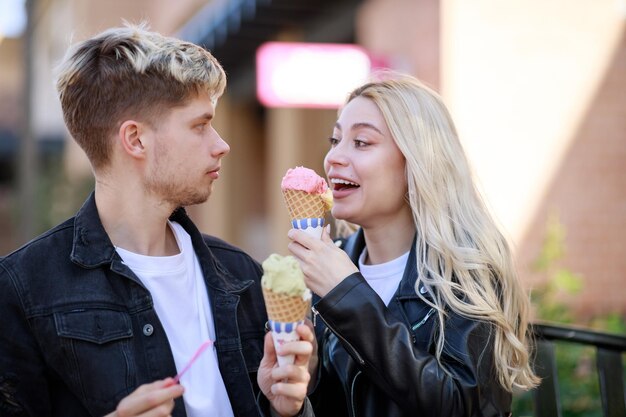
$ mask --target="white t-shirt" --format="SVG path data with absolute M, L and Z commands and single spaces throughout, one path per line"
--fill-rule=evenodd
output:
M 374 265 L 370 265 L 364 264 L 367 254 L 367 248 L 365 248 L 359 257 L 359 270 L 367 282 L 383 301 L 387 305 L 388 305 L 396 291 L 402 278 L 409 255 L 409 251 L 399 257 L 388 262 Z
M 147 256 L 133 253 L 121 248 L 115 248 L 125 264 L 134 272 L 151 294 L 156 312 L 165 330 L 173 355 L 177 371 L 180 372 L 203 342 L 209 339 L 215 341 L 215 329 L 203 275 L 189 235 L 178 223 L 168 222 L 174 234 L 180 251 L 177 255 L 161 257 Z M 212 347 L 203 352 L 192 366 L 182 377 L 180 382 L 186 389 L 183 398 L 188 417 L 225 416 L 233 416 L 232 408 L 219 370 L 216 349 Z

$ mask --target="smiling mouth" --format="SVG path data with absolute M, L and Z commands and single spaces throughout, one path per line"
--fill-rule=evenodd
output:
M 333 187 L 333 191 L 339 191 L 357 188 L 361 186 L 357 184 L 343 179 L 334 178 L 330 180 L 330 181 Z

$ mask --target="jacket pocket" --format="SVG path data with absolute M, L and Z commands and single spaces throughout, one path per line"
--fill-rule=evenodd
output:
M 131 352 L 131 339 L 133 334 L 130 316 L 125 312 L 106 309 L 89 308 L 53 313 L 56 330 L 62 349 L 63 361 L 74 392 L 82 398 L 88 408 L 95 412 L 100 412 L 101 408 L 108 412 L 113 409 L 118 400 L 129 392 L 135 384 L 135 365 Z
M 100 345 L 117 340 L 131 337 L 133 335 L 130 319 L 126 313 L 110 310 L 91 310 L 80 309 L 67 312 L 55 313 L 55 323 L 58 336 L 94 343 Z

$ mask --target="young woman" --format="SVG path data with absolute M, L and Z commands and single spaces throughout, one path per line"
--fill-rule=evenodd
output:
M 450 116 L 439 96 L 412 77 L 397 75 L 366 84 L 352 92 L 339 115 L 325 160 L 325 170 L 334 193 L 333 217 L 359 226 L 357 232 L 335 244 L 326 231 L 320 241 L 291 229 L 289 250 L 299 259 L 309 287 L 320 297 L 314 305 L 320 354 L 318 381 L 312 399 L 317 416 L 509 416 L 513 388 L 529 389 L 538 382 L 530 367 L 527 340 L 528 298 L 518 282 L 507 243 L 490 216 L 473 183 L 469 165 Z

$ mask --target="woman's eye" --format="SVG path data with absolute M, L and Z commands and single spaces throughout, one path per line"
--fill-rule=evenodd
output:
M 363 147 L 368 145 L 368 143 L 364 141 L 359 139 L 355 139 L 354 142 L 354 146 L 358 148 L 359 147 Z
M 334 146 L 338 144 L 339 143 L 339 139 L 332 137 L 331 137 L 328 139 L 331 146 Z

